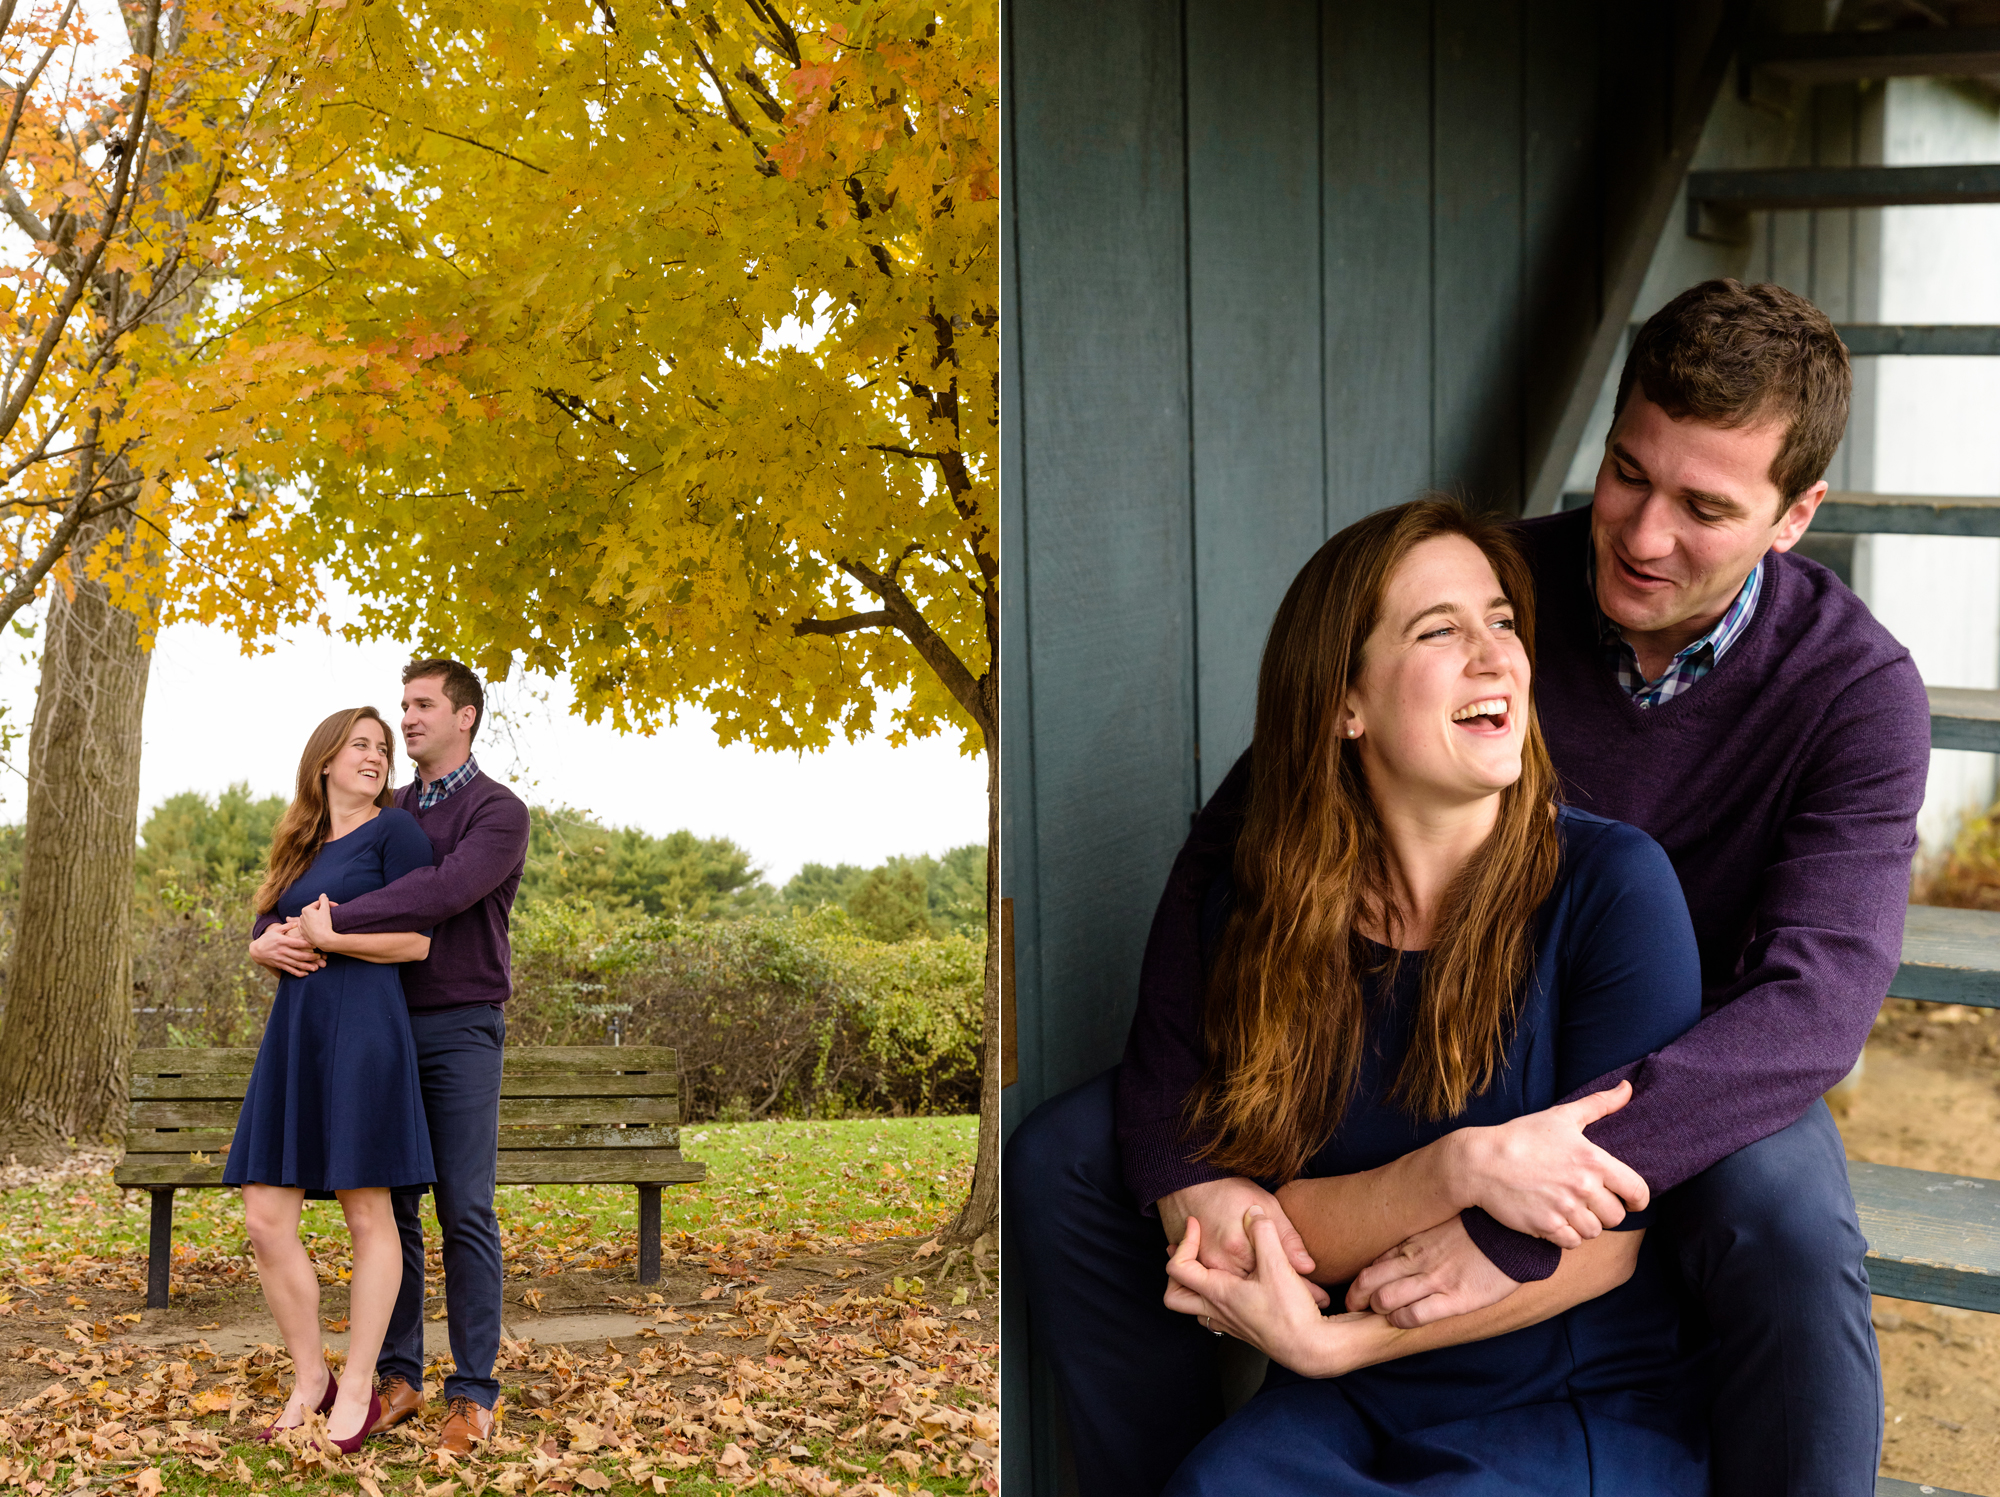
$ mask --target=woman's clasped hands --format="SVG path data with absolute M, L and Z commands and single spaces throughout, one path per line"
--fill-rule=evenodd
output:
M 1273 1219 L 1259 1206 L 1251 1206 L 1244 1215 L 1244 1229 L 1255 1255 L 1255 1267 L 1246 1278 L 1201 1263 L 1202 1229 L 1199 1217 L 1189 1217 L 1181 1240 L 1168 1263 L 1165 1302 L 1170 1309 L 1197 1317 L 1204 1328 L 1244 1340 L 1289 1369 L 1309 1377 L 1337 1376 L 1365 1363 L 1354 1330 L 1387 1323 L 1372 1311 L 1324 1315 L 1327 1293 L 1295 1270 Z

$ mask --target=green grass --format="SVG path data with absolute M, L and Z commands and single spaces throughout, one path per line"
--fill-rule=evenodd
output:
M 854 1242 L 936 1231 L 949 1221 L 968 1189 L 977 1129 L 975 1117 L 919 1118 L 691 1125 L 681 1130 L 682 1153 L 709 1166 L 708 1180 L 663 1191 L 662 1235 L 710 1243 L 744 1231 Z M 67 1279 L 88 1266 L 142 1272 L 149 1223 L 147 1194 L 119 1191 L 107 1175 L 23 1187 L 0 1195 L 0 1283 Z M 636 1191 L 622 1186 L 507 1186 L 496 1202 L 507 1244 L 509 1273 L 518 1276 L 588 1266 L 630 1251 L 636 1235 Z M 176 1196 L 176 1270 L 238 1271 L 247 1268 L 241 1206 L 233 1190 L 193 1190 Z M 306 1204 L 304 1231 L 322 1254 L 343 1263 L 347 1238 L 336 1202 Z

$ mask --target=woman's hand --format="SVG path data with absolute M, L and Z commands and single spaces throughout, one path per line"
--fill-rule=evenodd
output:
M 249 944 L 250 956 L 261 966 L 280 975 L 307 976 L 325 965 L 325 958 L 301 930 L 296 919 L 287 919 L 273 924 Z
M 1634 1170 L 1582 1136 L 1585 1127 L 1624 1106 L 1632 1096 L 1631 1083 L 1621 1081 L 1616 1087 L 1509 1121 L 1496 1127 L 1460 1129 L 1447 1137 L 1454 1194 L 1462 1206 L 1478 1205 L 1504 1225 L 1573 1249 L 1623 1221 L 1627 1209 L 1645 1209 L 1650 1200 L 1648 1185 Z
M 1351 1283 L 1345 1302 L 1349 1311 L 1371 1310 L 1386 1316 L 1393 1327 L 1409 1329 L 1497 1304 L 1521 1286 L 1496 1267 L 1471 1240 L 1458 1216 L 1416 1235 L 1381 1256 Z
M 1263 1211 L 1274 1223 L 1279 1243 L 1292 1267 L 1300 1274 L 1311 1274 L 1316 1264 L 1276 1197 L 1249 1178 L 1238 1176 L 1189 1186 L 1160 1198 L 1155 1204 L 1169 1243 L 1179 1246 L 1187 1228 L 1198 1221 L 1203 1227 L 1197 1246 L 1199 1261 L 1209 1269 L 1247 1278 L 1254 1270 L 1257 1256 L 1245 1227 L 1246 1216 L 1252 1209 Z
M 1234 1336 L 1259 1348 L 1274 1360 L 1306 1377 L 1326 1377 L 1350 1370 L 1341 1355 L 1344 1325 L 1377 1321 L 1373 1314 L 1322 1316 L 1326 1293 L 1294 1271 L 1273 1218 L 1259 1206 L 1248 1209 L 1242 1227 L 1251 1244 L 1256 1266 L 1249 1278 L 1206 1267 L 1201 1261 L 1202 1227 L 1200 1217 L 1192 1217 L 1167 1269 L 1170 1282 L 1164 1299 L 1168 1308 L 1198 1317 L 1204 1328 Z
M 299 923 L 307 939 L 316 947 L 323 951 L 338 950 L 338 938 L 331 924 L 331 912 L 338 906 L 323 893 L 314 902 L 303 909 L 299 918 Z

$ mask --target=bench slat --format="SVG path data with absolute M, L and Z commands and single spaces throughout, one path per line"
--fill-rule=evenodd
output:
M 560 1126 L 605 1127 L 619 1123 L 677 1124 L 679 1120 L 676 1097 L 646 1097 L 580 1098 L 502 1098 L 499 1117 L 502 1126 Z M 134 1102 L 128 1118 L 128 1135 L 135 1137 L 163 1129 L 217 1129 L 233 1134 L 241 1102 L 216 1099 L 165 1099 Z
M 175 1047 L 149 1047 L 135 1050 L 131 1067 L 135 1076 L 143 1074 L 160 1075 L 249 1074 L 258 1051 L 253 1047 L 209 1048 Z
M 172 1185 L 189 1187 L 221 1186 L 225 1160 L 221 1155 L 212 1156 L 212 1162 L 205 1165 L 193 1165 L 186 1154 L 126 1156 L 114 1171 L 114 1182 L 120 1186 L 151 1187 Z
M 673 1097 L 678 1095 L 678 1074 L 673 1072 L 653 1072 L 637 1074 L 614 1074 L 574 1075 L 555 1073 L 521 1075 L 503 1071 L 501 1097 Z
M 241 1098 L 234 1100 L 212 1099 L 178 1099 L 137 1101 L 133 1103 L 128 1120 L 128 1132 L 140 1132 L 165 1128 L 200 1128 L 233 1131 L 241 1108 Z
M 605 1072 L 579 1074 L 548 1071 L 517 1074 L 510 1065 L 503 1072 L 502 1097 L 672 1097 L 678 1095 L 678 1074 L 667 1069 L 633 1074 Z M 208 1072 L 183 1076 L 134 1075 L 131 1093 L 133 1100 L 203 1100 L 227 1098 L 239 1103 L 246 1092 L 250 1073 Z
M 130 1094 L 133 1100 L 195 1099 L 200 1100 L 225 1099 L 240 1103 L 246 1092 L 251 1071 L 247 1069 L 239 1073 L 206 1072 L 183 1076 L 133 1075 Z
M 643 1122 L 673 1124 L 679 1123 L 677 1098 L 668 1096 L 599 1099 L 583 1098 L 503 1098 L 500 1104 L 500 1122 L 503 1127 L 542 1125 L 591 1126 Z
M 706 1179 L 706 1164 L 682 1159 L 676 1149 L 640 1150 L 603 1150 L 504 1151 L 500 1154 L 497 1178 L 501 1184 L 668 1183 L 692 1183 Z
M 503 1151 L 539 1149 L 551 1150 L 613 1148 L 678 1148 L 679 1127 L 668 1124 L 621 1128 L 607 1126 L 502 1128 L 499 1137 L 499 1148 Z
M 540 1072 L 557 1072 L 575 1074 L 613 1074 L 621 1072 L 678 1072 L 677 1053 L 673 1047 L 661 1046 L 509 1046 L 505 1052 L 504 1068 L 509 1074 L 530 1074 Z
M 561 1127 L 503 1127 L 499 1137 L 500 1150 L 678 1147 L 678 1127 L 668 1124 L 621 1128 L 609 1126 Z M 192 1151 L 225 1155 L 233 1140 L 233 1129 L 197 1128 L 189 1129 L 133 1129 L 126 1134 L 125 1157 L 151 1155 L 184 1157 Z

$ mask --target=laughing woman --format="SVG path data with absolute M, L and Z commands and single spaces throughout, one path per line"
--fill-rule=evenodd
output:
M 358 1449 L 380 1415 L 373 1370 L 402 1278 L 401 1246 L 391 1207 L 391 1189 L 432 1184 L 434 1172 L 398 965 L 428 956 L 429 932 L 338 936 L 310 963 L 298 963 L 269 937 L 295 926 L 306 907 L 344 902 L 433 863 L 430 841 L 411 815 L 390 805 L 394 742 L 381 716 L 367 707 L 336 713 L 315 729 L 299 764 L 296 794 L 274 833 L 268 872 L 258 892 L 251 955 L 281 977 L 224 1172 L 224 1183 L 242 1186 L 247 1224 L 265 1297 L 293 1359 L 296 1381 L 285 1407 L 265 1436 L 302 1423 L 310 1411 L 328 1415 L 328 1434 L 343 1452 Z M 298 1232 L 305 1199 L 339 1199 L 353 1245 L 349 1358 L 336 1382 L 321 1345 L 318 1278 Z
M 1433 1497 L 1550 1492 L 1699 1497 L 1708 1491 L 1704 1410 L 1683 1357 L 1674 1270 L 1646 1237 L 1644 1213 L 1601 1194 L 1583 1228 L 1549 1231 L 1568 1246 L 1558 1272 L 1474 1313 L 1426 1324 L 1371 1295 L 1367 1266 L 1418 1233 L 1460 1233 L 1469 1160 L 1582 1084 L 1658 1048 L 1698 1018 L 1700 985 L 1696 946 L 1678 881 L 1662 849 L 1637 829 L 1559 805 L 1531 702 L 1532 597 L 1526 568 L 1503 527 L 1443 501 L 1381 511 L 1333 537 L 1299 574 L 1276 616 L 1259 677 L 1249 806 L 1230 875 L 1210 891 L 1207 1007 L 1185 1042 L 1207 1060 L 1186 1117 L 1211 1168 L 1268 1184 L 1314 1249 L 1313 1278 L 1348 1291 L 1349 1314 L 1322 1314 L 1327 1294 L 1293 1270 L 1270 1215 L 1248 1208 L 1257 1271 L 1242 1279 L 1199 1262 L 1203 1222 L 1191 1217 L 1169 1269 L 1168 1305 L 1263 1348 L 1277 1365 L 1263 1391 L 1192 1452 L 1168 1493 L 1377 1494 L 1419 1491 Z M 1621 1106 L 1624 1087 L 1572 1107 Z M 1643 1181 L 1627 1173 L 1634 1206 L 1645 1206 Z

